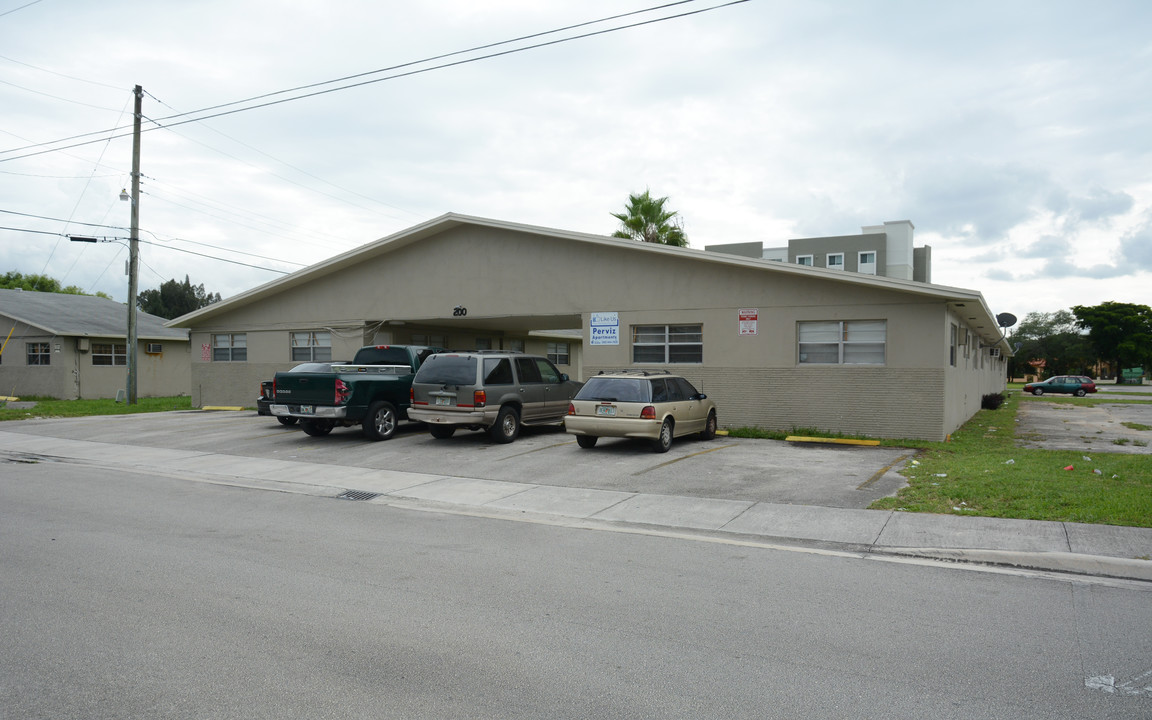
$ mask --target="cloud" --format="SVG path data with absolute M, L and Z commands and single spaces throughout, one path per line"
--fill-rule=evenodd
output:
M 1071 220 L 1093 223 L 1128 213 L 1134 207 L 1134 198 L 1126 192 L 1120 191 L 1116 192 L 1096 187 L 1086 195 L 1077 197 L 1060 190 L 1050 195 L 1048 207 L 1059 215 L 1067 216 Z
M 1121 239 L 1119 253 L 1122 263 L 1132 270 L 1147 271 L 1152 271 L 1152 219 L 1149 219 L 1143 226 L 1126 235 Z
M 931 218 L 935 230 L 943 235 L 964 239 L 968 243 L 980 246 L 1005 241 L 1012 229 L 1034 218 L 1043 198 L 1051 194 L 1053 184 L 1046 171 L 1036 167 L 945 159 L 938 163 L 921 165 L 909 173 L 904 183 L 906 195 L 904 202 L 909 208 L 915 208 L 917 216 Z

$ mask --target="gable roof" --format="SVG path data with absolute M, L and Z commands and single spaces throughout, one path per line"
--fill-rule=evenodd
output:
M 0 314 L 57 336 L 83 336 L 117 338 L 127 338 L 127 305 L 112 300 L 95 296 L 2 289 L 0 293 Z M 137 310 L 137 339 L 168 340 L 188 340 L 188 330 L 166 327 L 164 318 Z
M 970 321 L 986 345 L 1000 345 L 1006 353 L 1009 347 L 991 311 L 978 291 L 918 282 L 725 254 L 695 249 L 640 242 L 606 236 L 555 229 L 451 213 L 441 216 L 369 243 L 167 322 L 167 327 L 192 327 L 202 321 L 307 283 L 452 229 L 468 225 L 627 250 L 638 253 L 655 253 L 680 257 L 692 261 L 759 269 L 765 272 L 791 274 L 932 298 L 948 304 Z

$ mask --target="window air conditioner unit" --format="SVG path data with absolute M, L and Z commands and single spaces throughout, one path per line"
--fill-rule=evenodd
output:
M 146 347 L 146 353 L 153 354 L 161 354 L 163 350 L 162 349 L 162 343 L 149 343 Z

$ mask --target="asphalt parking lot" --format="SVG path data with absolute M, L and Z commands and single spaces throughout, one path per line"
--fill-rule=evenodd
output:
M 358 428 L 337 428 L 327 437 L 310 438 L 295 426 L 283 427 L 273 418 L 258 416 L 252 411 L 189 412 L 27 421 L 4 423 L 4 431 L 113 444 L 199 451 L 215 456 L 276 459 L 315 464 L 318 477 L 339 478 L 342 467 L 369 468 L 565 487 L 843 508 L 864 508 L 878 498 L 893 494 L 906 483 L 898 471 L 914 454 L 913 449 L 807 444 L 719 437 L 709 442 L 679 438 L 667 454 L 654 454 L 644 442 L 603 439 L 593 450 L 580 449 L 574 438 L 558 428 L 525 428 L 519 439 L 508 445 L 494 444 L 485 433 L 462 431 L 446 441 L 432 438 L 421 426 L 404 423 L 394 438 L 381 442 L 366 441 Z
M 1116 453 L 1152 455 L 1152 431 L 1136 429 L 1140 427 L 1152 427 L 1152 403 L 1102 404 L 1091 406 L 1080 404 L 1080 398 L 1068 403 L 1059 403 L 1025 395 L 1020 404 L 1017 432 L 1018 444 L 1025 447 L 1055 450 L 1078 450 L 1099 453 Z M 1139 390 L 1132 388 L 1102 390 L 1094 399 L 1107 399 L 1110 394 L 1124 392 L 1125 396 L 1152 399 L 1152 386 L 1139 386 Z

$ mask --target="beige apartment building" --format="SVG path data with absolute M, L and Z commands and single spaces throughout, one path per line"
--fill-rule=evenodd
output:
M 191 392 L 193 405 L 254 405 L 260 381 L 297 363 L 312 360 L 348 360 L 363 344 L 428 344 L 463 350 L 492 348 L 546 354 L 576 380 L 606 369 L 666 369 L 684 375 L 717 402 L 722 427 L 755 426 L 771 429 L 811 428 L 877 437 L 942 440 L 979 410 L 983 395 L 1004 390 L 1009 347 L 980 292 L 900 279 L 729 254 L 663 246 L 448 213 L 167 323 L 191 331 Z

